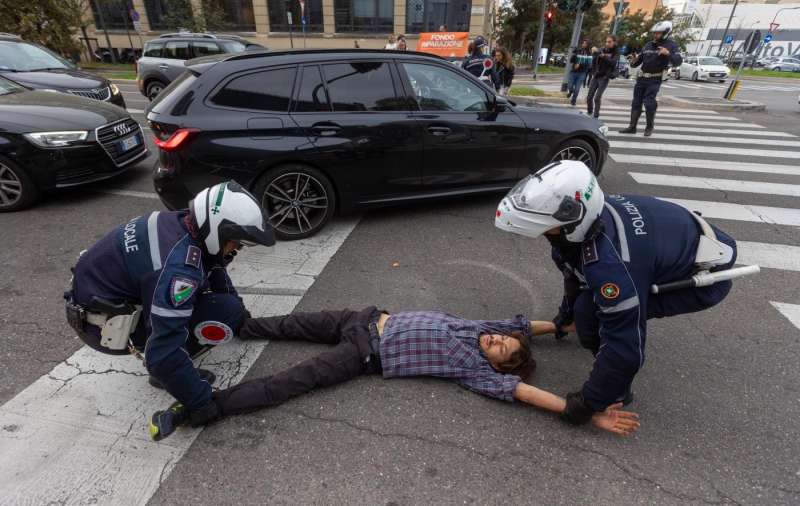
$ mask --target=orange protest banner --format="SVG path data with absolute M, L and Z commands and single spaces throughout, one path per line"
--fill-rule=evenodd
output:
M 439 56 L 447 58 L 452 57 L 466 57 L 469 38 L 468 32 L 429 32 L 427 33 L 421 33 L 417 45 L 417 51 L 435 54 Z

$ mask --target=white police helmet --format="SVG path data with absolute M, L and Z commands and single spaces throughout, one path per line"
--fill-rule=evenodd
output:
M 551 163 L 533 174 L 520 181 L 501 201 L 496 212 L 495 226 L 502 230 L 535 238 L 552 229 L 561 228 L 569 242 L 582 243 L 592 225 L 600 215 L 604 206 L 604 194 L 594 175 L 584 163 L 571 160 L 564 160 Z
M 660 21 L 653 25 L 650 31 L 655 33 L 656 32 L 663 32 L 663 38 L 665 38 L 672 32 L 673 26 L 671 21 Z
M 218 255 L 228 241 L 236 241 L 249 246 L 256 245 L 272 246 L 275 242 L 272 227 L 264 217 L 262 209 L 255 198 L 237 183 L 229 181 L 205 189 L 199 192 L 189 204 L 189 209 L 192 217 L 197 225 L 200 237 L 210 255 Z

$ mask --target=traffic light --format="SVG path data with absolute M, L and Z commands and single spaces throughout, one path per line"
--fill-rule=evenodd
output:
M 545 14 L 545 18 L 547 27 L 551 27 L 554 18 L 554 14 L 552 10 L 548 10 Z

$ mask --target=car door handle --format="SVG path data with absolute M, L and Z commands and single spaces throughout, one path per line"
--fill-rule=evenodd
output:
M 435 136 L 443 136 L 451 134 L 451 129 L 448 127 L 435 126 L 431 126 L 426 129 L 429 133 Z
M 169 66 L 165 64 L 161 64 L 157 67 L 162 70 L 168 70 L 169 68 Z
M 340 132 L 342 128 L 339 125 L 331 123 L 320 123 L 312 125 L 310 130 L 315 134 L 321 136 L 329 136 L 334 135 Z

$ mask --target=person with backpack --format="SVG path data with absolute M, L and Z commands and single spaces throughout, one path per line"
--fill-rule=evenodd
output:
M 593 59 L 591 71 L 592 79 L 590 83 L 587 99 L 587 113 L 595 118 L 599 117 L 601 105 L 602 97 L 608 85 L 610 80 L 617 77 L 617 68 L 619 57 L 619 53 L 617 45 L 617 38 L 610 34 L 606 39 L 605 47 L 600 50 L 596 47 L 592 48 Z
M 580 47 L 575 49 L 569 61 L 570 69 L 567 98 L 570 98 L 571 105 L 575 107 L 580 90 L 584 83 L 587 75 L 592 65 L 592 59 L 589 41 L 584 39 Z

